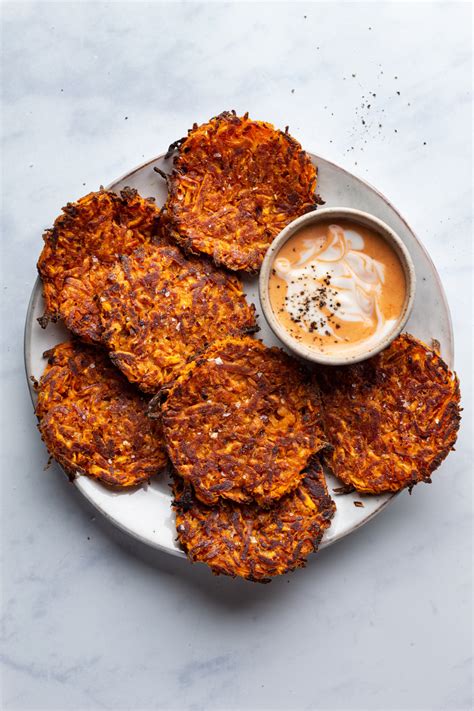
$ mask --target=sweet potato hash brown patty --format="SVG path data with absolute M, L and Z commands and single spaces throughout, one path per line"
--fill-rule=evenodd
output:
M 351 366 L 316 368 L 316 378 L 320 387 L 326 435 L 333 449 L 325 454 L 325 460 L 337 477 L 360 492 L 374 494 L 399 491 L 406 487 L 410 488 L 421 481 L 429 482 L 432 473 L 446 457 L 455 444 L 460 420 L 460 393 L 458 380 L 438 354 L 410 335 L 402 334 L 389 347 L 369 360 Z
M 330 526 L 335 510 L 335 506 L 328 493 L 321 465 L 314 460 L 304 473 L 304 477 L 296 489 L 279 500 L 270 509 L 263 509 L 254 504 L 240 504 L 222 500 L 213 508 L 208 507 L 195 497 L 192 487 L 175 474 L 173 481 L 174 505 L 176 512 L 176 523 L 178 539 L 191 561 L 206 563 L 214 573 L 246 578 L 253 581 L 268 582 L 271 577 L 287 573 L 299 567 L 304 567 L 309 554 L 317 550 L 324 532 Z
M 99 341 L 101 329 L 97 299 L 101 292 L 106 274 L 119 255 L 130 254 L 138 247 L 147 243 L 159 241 L 162 233 L 160 213 L 152 198 L 142 199 L 135 189 L 126 188 L 119 195 L 103 190 L 90 193 L 74 203 L 69 203 L 54 223 L 54 227 L 43 234 L 44 246 L 38 262 L 38 270 L 43 282 L 46 311 L 40 322 L 44 327 L 50 320 L 55 321 L 62 318 L 69 329 L 84 339 L 90 341 Z
M 36 409 L 41 435 L 50 453 L 70 476 L 86 475 L 111 486 L 127 487 L 136 485 L 147 480 L 166 466 L 167 460 L 160 421 L 147 418 L 147 402 L 110 363 L 107 354 L 95 347 L 78 342 L 64 342 L 47 352 L 48 364 L 37 386 L 38 400 Z
M 254 307 L 247 304 L 238 278 L 215 267 L 208 258 L 185 257 L 176 245 L 152 246 L 140 248 L 131 257 L 122 257 L 109 275 L 100 302 L 104 329 L 103 341 L 111 352 L 111 358 L 131 382 L 136 383 L 144 392 L 155 393 L 172 382 L 184 364 L 215 340 L 230 335 L 257 331 Z
M 215 342 L 206 352 L 184 368 L 182 374 L 176 381 L 162 407 L 164 431 L 169 455 L 179 475 L 192 484 L 199 499 L 208 504 L 214 504 L 222 497 L 239 502 L 257 501 L 261 505 L 267 505 L 298 486 L 310 457 L 324 446 L 319 397 L 307 373 L 298 362 L 277 348 L 269 348 L 259 341 L 245 338 L 229 338 Z
M 199 127 L 195 124 L 181 144 L 169 182 L 169 195 L 166 208 L 171 227 L 171 235 L 189 252 L 210 254 L 217 263 L 233 270 L 258 271 L 266 251 L 273 239 L 289 222 L 315 207 L 316 169 L 299 143 L 286 132 L 276 130 L 271 123 L 250 120 L 247 114 L 240 118 L 233 112 L 225 112 Z

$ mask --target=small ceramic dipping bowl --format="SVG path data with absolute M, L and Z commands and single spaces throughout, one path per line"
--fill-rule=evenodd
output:
M 416 282 L 414 265 L 406 246 L 393 230 L 385 223 L 368 213 L 353 209 L 352 208 L 323 208 L 299 217 L 283 229 L 270 246 L 264 259 L 259 278 L 259 294 L 263 313 L 275 335 L 292 351 L 298 356 L 313 362 L 328 365 L 342 365 L 361 361 L 375 355 L 385 348 L 400 334 L 410 315 L 414 301 Z M 375 233 L 388 243 L 399 259 L 405 278 L 405 295 L 404 302 L 398 317 L 389 331 L 385 331 L 378 339 L 370 338 L 365 345 L 363 339 L 350 349 L 324 353 L 296 339 L 276 317 L 270 298 L 269 285 L 275 259 L 283 246 L 301 228 L 328 222 L 336 223 L 342 220 L 367 228 Z

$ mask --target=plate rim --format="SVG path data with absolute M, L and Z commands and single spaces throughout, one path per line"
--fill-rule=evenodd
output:
M 447 317 L 449 336 L 451 347 L 451 358 L 448 364 L 450 368 L 454 367 L 455 348 L 453 327 L 451 313 L 445 291 L 437 269 L 427 249 L 407 221 L 389 199 L 368 181 L 342 167 L 338 164 L 319 155 L 305 151 L 317 165 L 320 160 L 345 174 L 354 178 L 375 193 L 398 217 L 413 236 L 431 267 L 436 277 L 436 281 Z M 170 548 L 158 541 L 152 540 L 131 529 L 112 515 L 98 503 L 89 490 L 81 486 L 81 476 L 72 482 L 84 497 L 105 519 L 128 535 L 153 548 L 174 556 L 185 559 L 186 555 L 184 551 Z M 32 287 L 27 307 L 23 332 L 23 357 L 25 373 L 29 392 L 34 412 L 35 408 L 35 390 L 29 366 L 29 360 L 31 351 L 32 329 L 34 324 L 33 311 L 38 293 L 42 293 L 41 278 L 37 275 Z M 387 496 L 387 497 L 376 510 L 353 526 L 350 530 L 341 533 L 337 536 L 326 542 L 323 537 L 319 550 L 330 546 L 356 531 L 381 513 L 401 492 Z M 156 162 L 165 159 L 166 153 L 162 153 L 141 163 L 106 185 L 104 189 L 114 191 L 117 185 Z

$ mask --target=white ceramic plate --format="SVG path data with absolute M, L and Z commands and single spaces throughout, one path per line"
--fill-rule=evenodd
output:
M 417 278 L 417 290 L 413 313 L 405 329 L 429 344 L 433 338 L 439 341 L 442 355 L 449 365 L 453 365 L 453 338 L 449 310 L 438 274 L 426 251 L 408 225 L 386 198 L 368 184 L 334 164 L 312 154 L 312 159 L 319 171 L 318 191 L 328 207 L 335 206 L 356 208 L 371 213 L 388 224 L 406 244 L 414 262 Z M 166 477 L 158 478 L 147 485 L 132 491 L 114 492 L 85 477 L 75 479 L 75 485 L 88 500 L 109 520 L 131 535 L 154 547 L 175 555 L 184 556 L 177 543 L 169 486 Z M 36 321 L 44 311 L 40 280 L 36 281 L 32 294 L 25 324 L 25 365 L 28 378 L 32 375 L 39 378 L 45 367 L 43 352 L 68 337 L 66 330 L 58 324 L 50 324 L 44 331 Z M 335 497 L 337 511 L 331 526 L 324 536 L 321 547 L 328 546 L 370 520 L 390 502 L 392 495 L 362 497 L 356 493 Z M 161 156 L 142 165 L 107 187 L 117 192 L 127 186 L 135 187 L 143 197 L 154 196 L 161 206 L 167 197 L 165 181 L 153 170 L 155 166 L 166 172 L 171 171 L 171 161 Z M 269 345 L 280 344 L 263 319 L 258 298 L 258 278 L 246 278 L 245 283 L 248 299 L 256 305 L 261 329 L 257 336 Z M 328 476 L 329 491 L 338 486 L 338 481 Z M 354 501 L 363 498 L 364 508 L 354 506 Z

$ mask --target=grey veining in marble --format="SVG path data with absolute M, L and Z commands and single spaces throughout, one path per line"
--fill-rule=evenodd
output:
M 14 710 L 164 709 L 173 711 L 358 709 L 362 710 L 471 709 L 472 537 L 472 342 L 471 87 L 471 7 L 469 3 L 312 3 L 8 2 L 2 4 L 2 387 L 2 546 L 1 707 Z M 457 449 L 434 477 L 434 483 L 400 496 L 379 518 L 318 556 L 305 570 L 262 587 L 209 575 L 208 571 L 144 548 L 102 521 L 54 467 L 43 471 L 47 458 L 36 430 L 22 365 L 22 329 L 42 233 L 65 202 L 114 179 L 184 134 L 193 121 L 202 121 L 228 107 L 289 127 L 303 145 L 368 179 L 391 199 L 426 244 L 440 273 L 452 310 L 456 343 L 456 366 L 462 380 L 465 414 Z

